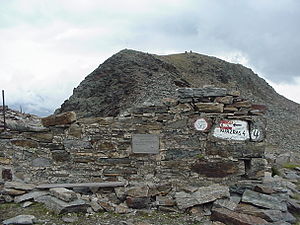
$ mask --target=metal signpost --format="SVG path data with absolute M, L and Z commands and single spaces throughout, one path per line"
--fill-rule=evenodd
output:
M 3 118 L 4 126 L 4 130 L 6 130 L 6 123 L 5 112 L 6 110 L 5 105 L 5 101 L 4 90 L 2 90 L 2 94 L 3 106 Z

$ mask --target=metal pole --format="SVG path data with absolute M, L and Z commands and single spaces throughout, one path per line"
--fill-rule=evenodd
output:
M 3 106 L 3 116 L 4 126 L 4 130 L 6 130 L 6 120 L 5 115 L 6 117 L 5 112 L 6 110 L 5 105 L 5 101 L 4 90 L 2 90 L 2 94 Z

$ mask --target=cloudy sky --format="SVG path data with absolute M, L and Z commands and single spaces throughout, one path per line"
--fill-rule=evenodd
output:
M 5 89 L 7 105 L 17 108 L 22 107 L 24 111 L 43 115 L 50 114 L 66 99 L 72 94 L 72 89 L 101 63 L 113 54 L 125 48 L 129 48 L 159 54 L 165 54 L 181 52 L 188 50 L 221 58 L 236 63 L 240 63 L 251 68 L 262 77 L 266 79 L 278 92 L 300 104 L 300 1 L 295 0 L 155 0 L 10 0 L 0 0 L 0 89 Z

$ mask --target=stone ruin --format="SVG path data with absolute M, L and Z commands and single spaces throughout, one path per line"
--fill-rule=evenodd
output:
M 7 193 L 19 190 L 23 194 L 36 187 L 38 194 L 23 197 L 16 193 L 15 201 L 20 202 L 32 200 L 47 204 L 59 213 L 74 211 L 74 199 L 78 204 L 80 209 L 86 211 L 90 205 L 93 211 L 104 210 L 125 213 L 133 209 L 154 208 L 171 212 L 191 210 L 205 212 L 207 204 L 213 203 L 226 207 L 214 211 L 217 218 L 228 215 L 228 211 L 236 207 L 239 201 L 233 200 L 231 194 L 243 195 L 244 203 L 266 198 L 268 206 L 258 203 L 253 204 L 269 209 L 287 213 L 287 204 L 267 197 L 266 191 L 254 192 L 254 188 L 263 189 L 260 185 L 267 169 L 267 162 L 264 157 L 265 119 L 263 115 L 266 111 L 266 106 L 256 104 L 241 98 L 239 92 L 209 86 L 202 88 L 179 88 L 177 98 L 164 98 L 161 104 L 144 104 L 137 108 L 128 109 L 116 117 L 76 118 L 74 111 L 42 118 L 41 123 L 28 126 L 23 124 L 19 130 L 16 121 L 6 124 L 11 130 L 0 133 L 0 178 Z M 34 184 L 33 188 L 26 190 L 20 188 L 19 182 Z M 93 197 L 85 197 L 89 192 Z M 77 191 L 77 195 L 72 193 Z
M 182 183 L 201 186 L 207 182 L 216 183 L 227 183 L 232 180 L 240 180 L 244 177 L 254 179 L 263 176 L 266 164 L 264 156 L 265 121 L 262 116 L 266 109 L 264 106 L 255 104 L 240 98 L 238 92 L 230 92 L 222 88 L 208 87 L 204 88 L 188 88 L 178 89 L 178 99 L 164 99 L 163 104 L 143 106 L 129 110 L 116 117 L 94 118 L 85 118 L 77 119 L 74 112 L 42 118 L 43 128 L 23 128 L 22 132 L 13 130 L 0 135 L 1 156 L 0 160 L 2 171 L 10 169 L 13 179 L 20 179 L 29 182 L 57 183 L 66 182 L 92 182 L 125 180 L 131 182 L 153 182 L 160 183 L 166 181 Z

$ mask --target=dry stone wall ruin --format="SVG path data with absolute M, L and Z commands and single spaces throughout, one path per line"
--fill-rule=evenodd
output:
M 266 109 L 264 105 L 257 105 L 241 98 L 237 91 L 230 91 L 223 88 L 207 87 L 203 88 L 186 88 L 178 89 L 178 96 L 173 99 L 164 99 L 163 104 L 151 105 L 142 105 L 138 108 L 130 109 L 116 117 L 76 118 L 74 111 L 52 116 L 42 119 L 43 127 L 36 128 L 22 125 L 20 130 L 16 124 L 8 131 L 0 133 L 0 177 L 1 181 L 18 180 L 34 183 L 93 182 L 114 181 L 127 181 L 131 183 L 149 182 L 156 183 L 170 182 L 176 184 L 199 186 L 215 183 L 228 183 L 245 178 L 258 179 L 264 174 L 266 163 L 264 156 L 265 121 L 263 115 Z

